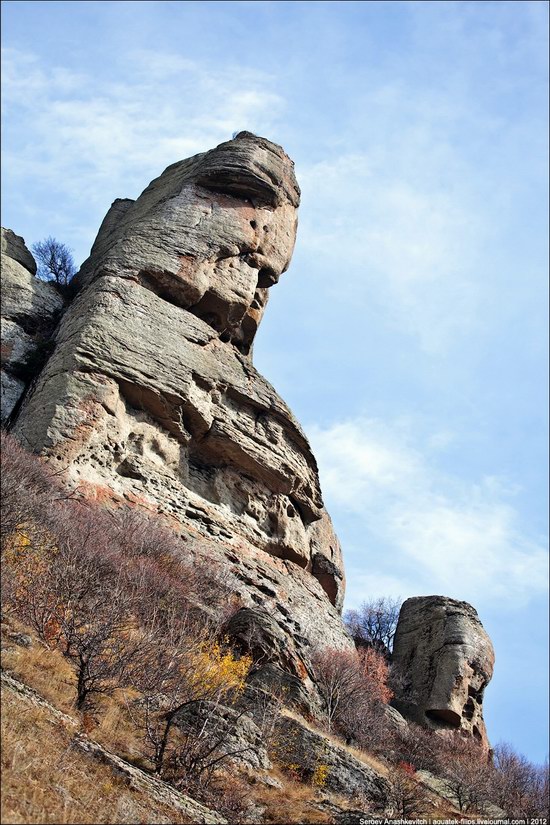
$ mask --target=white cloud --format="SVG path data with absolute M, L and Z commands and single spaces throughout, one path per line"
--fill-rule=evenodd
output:
M 115 79 L 101 82 L 91 76 L 59 67 L 47 68 L 30 52 L 10 48 L 3 51 L 4 74 L 3 78 L 5 121 L 4 157 L 6 201 L 13 202 L 22 190 L 31 199 L 31 185 L 50 192 L 52 200 L 65 216 L 63 237 L 77 233 L 72 225 L 83 206 L 97 217 L 97 226 L 114 197 L 136 197 L 149 179 L 159 174 L 168 163 L 208 149 L 231 136 L 232 132 L 244 128 L 265 133 L 284 109 L 284 100 L 272 90 L 272 78 L 260 71 L 253 72 L 236 66 L 215 69 L 169 53 L 161 55 L 152 51 L 129 52 L 124 58 L 124 68 Z
M 547 555 L 541 541 L 528 536 L 511 501 L 517 489 L 503 480 L 490 476 L 473 483 L 441 471 L 435 466 L 439 446 L 416 446 L 408 426 L 403 421 L 390 427 L 377 420 L 360 418 L 322 429 L 315 426 L 308 430 L 319 465 L 324 495 L 337 523 L 353 520 L 351 545 L 345 548 L 348 571 L 353 571 L 350 598 L 359 601 L 367 595 L 419 595 L 437 592 L 478 603 L 504 599 L 520 605 L 547 588 Z
M 344 155 L 332 161 L 324 161 L 299 170 L 304 204 L 308 206 L 307 218 L 302 221 L 299 242 L 312 257 L 332 263 L 335 269 L 345 267 L 346 282 L 358 301 L 379 302 L 391 325 L 413 335 L 426 352 L 443 352 L 457 335 L 464 335 L 475 327 L 480 294 L 476 265 L 476 256 L 485 223 L 481 208 L 473 212 L 467 187 L 456 186 L 454 191 L 445 179 L 433 182 L 433 172 L 445 159 L 435 159 L 419 152 L 417 158 L 409 145 L 405 150 L 411 157 L 411 169 L 404 171 L 402 161 L 396 166 L 391 151 Z M 434 139 L 434 153 L 441 151 Z M 393 147 L 396 154 L 402 154 L 401 147 Z M 334 283 L 335 296 L 341 284 Z M 451 176 L 460 177 L 456 168 Z

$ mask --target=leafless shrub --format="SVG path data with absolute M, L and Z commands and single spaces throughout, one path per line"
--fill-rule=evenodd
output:
M 37 277 L 43 280 L 52 281 L 63 287 L 67 286 L 74 275 L 76 270 L 71 250 L 64 244 L 49 235 L 49 237 L 32 245 L 32 249 L 37 265 Z
M 462 737 L 458 732 L 446 739 L 438 754 L 439 767 L 438 772 L 449 794 L 453 798 L 461 812 L 474 811 L 478 813 L 484 813 L 484 807 L 489 799 L 490 776 L 492 769 L 487 754 L 474 739 Z
M 549 769 L 548 762 L 542 765 L 536 765 L 520 754 L 509 743 L 501 743 L 494 748 L 494 768 L 490 780 L 490 798 L 506 811 L 510 816 L 529 819 L 540 818 L 549 818 Z
M 168 775 L 176 786 L 183 789 L 207 788 L 212 785 L 222 765 L 232 758 L 253 750 L 253 745 L 234 738 L 233 733 L 246 710 L 242 707 L 237 710 L 221 708 L 218 702 L 202 701 L 187 706 L 186 711 L 178 720 L 178 745 L 171 752 L 167 767 Z M 229 710 L 230 716 L 225 718 Z
M 1 437 L 0 506 L 1 542 L 2 551 L 18 526 L 31 522 L 37 524 L 43 520 L 53 500 L 63 497 L 55 475 L 34 455 L 28 452 L 8 433 L 2 432 Z
M 383 655 L 370 647 L 359 651 L 347 652 L 330 649 L 325 649 L 316 653 L 312 660 L 315 676 L 315 681 L 324 703 L 324 720 L 329 731 L 334 729 L 345 737 L 350 743 L 354 741 L 363 747 L 372 746 L 385 738 L 386 726 L 383 707 L 392 696 L 388 686 L 388 667 Z
M 441 734 L 410 723 L 405 728 L 394 731 L 390 748 L 393 763 L 406 763 L 419 770 L 427 770 L 438 777 L 447 795 L 463 813 L 473 812 L 482 814 L 491 798 L 491 777 L 494 770 L 486 752 L 476 740 L 462 735 L 458 732 L 446 731 Z
M 344 621 L 355 642 L 357 647 L 371 647 L 387 656 L 391 653 L 401 605 L 401 601 L 388 597 L 382 597 L 377 599 L 363 602 L 358 610 L 348 610 L 344 615 Z
M 210 559 L 202 559 L 200 564 L 195 564 L 186 549 L 183 540 L 174 529 L 163 522 L 158 516 L 130 508 L 121 508 L 111 514 L 113 539 L 122 557 L 130 562 L 128 570 L 134 584 L 143 594 L 142 603 L 146 620 L 151 598 L 168 610 L 173 606 L 185 603 L 185 610 L 195 609 L 198 615 L 207 607 L 210 616 L 221 626 L 225 620 L 229 600 L 229 587 L 220 568 Z
M 389 770 L 387 778 L 389 790 L 386 805 L 386 813 L 393 818 L 418 818 L 424 816 L 429 810 L 429 794 L 422 784 L 415 778 L 415 770 L 409 763 L 400 763 Z
M 442 754 L 446 746 L 440 734 L 410 722 L 406 726 L 393 730 L 391 738 L 388 742 L 388 751 L 394 764 L 400 762 L 410 764 L 417 770 L 427 770 L 436 774 L 439 769 Z
M 251 799 L 251 789 L 245 779 L 236 772 L 225 768 L 223 772 L 215 773 L 208 785 L 199 787 L 195 785 L 189 788 L 195 798 L 199 799 L 203 804 L 217 811 L 230 823 L 237 825 L 251 821 L 247 815 L 250 809 Z

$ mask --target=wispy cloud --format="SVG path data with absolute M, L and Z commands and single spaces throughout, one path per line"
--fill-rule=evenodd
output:
M 447 163 L 447 178 L 433 182 L 434 170 L 444 159 L 426 158 L 420 150 L 415 160 L 411 157 L 410 175 L 395 166 L 391 151 L 374 150 L 342 156 L 301 169 L 303 200 L 311 205 L 306 220 L 302 222 L 300 243 L 312 255 L 332 259 L 335 267 L 346 266 L 345 281 L 359 300 L 379 303 L 391 325 L 413 335 L 426 352 L 443 352 L 457 334 L 463 335 L 474 328 L 480 295 L 475 263 L 485 223 L 482 208 L 472 209 L 473 193 L 459 183 L 459 169 L 450 174 L 451 159 Z M 412 154 L 404 134 L 403 151 Z M 396 154 L 402 154 L 401 147 L 393 147 Z M 418 175 L 420 165 L 425 175 Z
M 348 519 L 353 520 L 353 545 L 347 548 L 347 568 L 352 570 L 351 598 L 356 600 L 372 594 L 418 595 L 438 592 L 477 603 L 505 599 L 509 605 L 520 606 L 547 589 L 547 554 L 541 540 L 528 534 L 512 501 L 518 488 L 501 479 L 489 476 L 470 482 L 437 469 L 437 453 L 442 447 L 436 434 L 421 444 L 416 443 L 410 426 L 401 421 L 390 426 L 374 419 L 361 418 L 342 422 L 327 428 L 311 427 L 309 433 L 320 467 L 322 485 L 327 502 L 342 524 Z M 357 535 L 362 535 L 363 545 L 357 546 Z
M 21 189 L 29 199 L 29 183 L 49 192 L 64 221 L 64 236 L 77 233 L 74 216 L 85 202 L 91 222 L 96 229 L 111 200 L 117 197 L 136 197 L 147 181 L 175 160 L 205 150 L 230 137 L 234 130 L 245 128 L 269 133 L 272 122 L 284 108 L 284 100 L 271 88 L 273 79 L 260 71 L 254 72 L 235 66 L 226 71 L 195 62 L 170 53 L 160 55 L 151 51 L 128 52 L 124 57 L 125 69 L 116 79 L 99 84 L 94 77 L 57 66 L 45 68 L 32 52 L 9 48 L 3 51 L 4 78 L 6 201 L 13 202 Z M 11 142 L 11 124 L 19 139 Z M 28 135 L 27 141 L 21 142 L 21 134 Z

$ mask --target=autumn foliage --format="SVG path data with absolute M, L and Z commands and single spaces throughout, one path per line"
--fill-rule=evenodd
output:
M 156 772 L 162 775 L 168 766 L 202 777 L 215 760 L 216 765 L 226 756 L 223 738 L 213 744 L 206 734 L 207 725 L 198 739 L 188 732 L 184 749 L 195 754 L 193 763 L 183 758 L 181 733 L 175 730 L 183 709 L 193 706 L 210 712 L 222 703 L 234 704 L 242 692 L 251 663 L 250 657 L 237 655 L 220 635 L 229 599 L 222 577 L 213 565 L 192 566 L 175 531 L 153 516 L 127 509 L 112 511 L 69 496 L 37 458 L 29 455 L 10 437 L 4 435 L 2 457 L 2 510 L 3 612 L 12 612 L 32 628 L 47 647 L 58 650 L 72 664 L 76 677 L 75 706 L 88 721 L 99 706 L 98 699 L 126 686 L 139 693 L 134 715 Z M 211 609 L 207 617 L 200 605 L 206 602 Z M 199 758 L 200 746 L 211 758 Z
M 312 660 L 315 679 L 324 703 L 323 713 L 326 724 L 329 731 L 335 730 L 347 739 L 363 745 L 373 745 L 376 738 L 382 735 L 382 730 L 385 726 L 384 717 L 384 707 L 392 697 L 392 693 L 388 685 L 389 669 L 384 655 L 373 648 L 367 648 L 351 651 L 343 651 L 330 648 L 317 651 Z

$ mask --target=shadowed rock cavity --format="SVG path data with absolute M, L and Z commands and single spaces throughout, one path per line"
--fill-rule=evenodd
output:
M 467 603 L 440 596 L 408 598 L 402 606 L 395 636 L 392 659 L 399 685 L 393 704 L 408 719 L 433 729 L 454 729 L 476 738 L 484 747 L 489 748 L 482 712 L 483 692 L 493 673 L 494 653 L 490 639 L 484 629 L 474 608 Z

